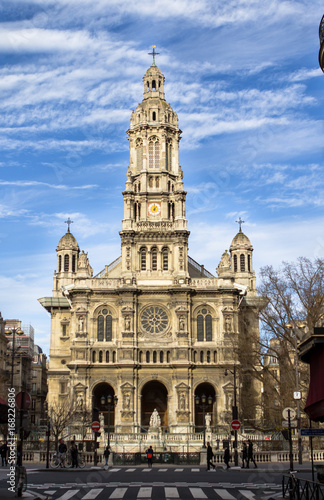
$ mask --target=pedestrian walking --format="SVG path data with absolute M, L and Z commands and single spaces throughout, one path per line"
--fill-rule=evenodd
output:
M 211 447 L 210 442 L 207 442 L 207 469 L 205 470 L 209 471 L 211 466 L 215 471 L 216 469 L 216 468 L 214 464 L 211 461 L 214 456 L 214 454 Z
M 224 462 L 226 466 L 227 470 L 228 469 L 230 468 L 229 463 L 229 462 L 231 459 L 230 451 L 229 450 L 229 449 L 228 445 L 225 449 L 224 454 Z
M 148 463 L 148 467 L 151 468 L 152 468 L 153 460 L 153 449 L 151 445 L 146 451 L 146 454 Z
M 75 442 L 76 441 L 71 441 L 70 452 L 71 450 L 72 468 L 77 468 L 78 466 L 78 451 L 77 446 Z
M 257 466 L 254 458 L 253 451 L 253 444 L 251 440 L 249 438 L 248 443 L 247 461 L 247 465 L 246 468 L 249 468 L 249 463 L 250 461 L 254 463 L 255 468 L 257 468 Z
M 248 450 L 246 442 L 243 442 L 242 455 L 242 468 L 243 468 L 247 467 L 247 462 Z
M 110 449 L 109 449 L 108 445 L 107 445 L 104 451 L 105 465 L 106 466 L 108 466 L 108 461 L 110 453 Z
M 8 448 L 6 440 L 1 446 L 0 448 L 0 452 L 2 461 L 2 466 L 7 466 L 7 454 Z

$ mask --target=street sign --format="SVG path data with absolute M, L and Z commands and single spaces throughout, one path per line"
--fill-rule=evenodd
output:
M 296 416 L 296 411 L 292 408 L 288 407 L 284 409 L 282 413 L 284 419 L 287 420 L 288 420 L 288 414 L 290 410 L 290 418 L 291 420 L 295 418 Z
M 94 421 L 93 423 L 92 421 L 91 428 L 93 431 L 94 432 L 98 432 L 100 428 L 100 423 L 98 421 Z
M 316 429 L 310 428 L 312 429 L 306 428 L 302 429 L 301 430 L 301 435 L 304 436 L 315 436 L 324 435 L 324 429 Z
M 233 420 L 231 423 L 231 428 L 234 430 L 239 430 L 241 426 L 241 423 L 237 420 Z
M 294 401 L 295 400 L 301 400 L 302 396 L 302 395 L 301 391 L 295 391 L 293 394 Z
M 297 426 L 297 420 L 290 420 L 290 424 L 291 428 L 296 428 Z M 283 420 L 282 423 L 282 427 L 287 428 L 289 427 L 289 424 L 288 420 Z
M 16 404 L 19 410 L 28 410 L 29 407 L 31 403 L 31 397 L 29 393 L 25 392 L 19 392 L 16 397 Z M 24 406 L 23 403 L 23 398 L 24 400 Z

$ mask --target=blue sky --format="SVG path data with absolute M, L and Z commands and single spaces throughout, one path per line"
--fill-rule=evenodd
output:
M 223 250 L 228 248 L 238 228 L 235 222 L 240 215 L 245 221 L 243 229 L 254 245 L 254 268 L 294 260 L 299 256 L 324 257 L 324 206 L 323 145 L 324 76 L 318 66 L 318 28 L 324 9 L 321 1 L 243 0 L 169 0 L 132 2 L 123 0 L 2 0 L 0 8 L 0 128 L 0 310 L 4 318 L 17 318 L 34 326 L 36 342 L 49 352 L 50 318 L 37 301 L 39 297 L 51 295 L 53 274 L 56 267 L 56 245 L 66 230 L 65 220 L 69 217 L 74 221 L 71 229 L 81 248 L 87 252 L 95 274 L 119 256 L 123 198 L 129 154 L 126 136 L 131 112 L 142 99 L 142 78 L 151 61 L 150 52 L 153 44 L 157 44 L 157 64 L 165 75 L 166 99 L 178 114 L 181 129 L 180 158 L 187 194 L 187 217 L 190 231 L 189 254 L 214 274 Z

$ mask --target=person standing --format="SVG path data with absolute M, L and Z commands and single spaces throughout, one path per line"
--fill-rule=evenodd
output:
M 229 462 L 231 458 L 230 452 L 229 449 L 228 445 L 225 449 L 224 454 L 224 463 L 226 464 L 226 468 L 228 469 L 230 468 L 229 463 Z
M 78 466 L 78 451 L 77 446 L 74 440 L 72 441 L 71 442 L 71 447 L 70 447 L 72 463 L 72 468 L 77 468 Z
M 250 461 L 254 463 L 255 468 L 257 468 L 257 466 L 254 458 L 253 451 L 253 444 L 251 440 L 249 438 L 248 443 L 247 461 L 247 465 L 246 468 L 249 468 L 249 463 Z
M 242 468 L 243 468 L 247 467 L 247 462 L 248 450 L 246 442 L 243 442 L 242 455 Z
M 152 468 L 153 460 L 153 449 L 151 445 L 146 451 L 147 458 L 148 462 L 148 467 L 151 468 Z
M 7 451 L 8 449 L 7 442 L 4 442 L 1 447 L 0 450 L 1 457 L 2 461 L 2 466 L 7 466 Z
M 105 465 L 106 466 L 108 466 L 108 461 L 110 453 L 110 449 L 109 449 L 108 445 L 107 445 L 104 451 Z
M 58 457 L 63 465 L 63 467 L 65 467 L 65 463 L 67 448 L 66 444 L 65 444 L 63 439 L 62 438 L 59 442 L 58 453 Z
M 211 461 L 214 456 L 214 454 L 211 447 L 210 442 L 207 442 L 207 469 L 205 470 L 209 471 L 211 466 L 215 471 L 216 469 L 216 468 L 214 464 Z

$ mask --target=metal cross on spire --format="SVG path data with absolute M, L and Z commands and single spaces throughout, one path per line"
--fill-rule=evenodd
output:
M 70 234 L 70 226 L 73 222 L 70 218 L 69 216 L 67 220 L 67 221 L 64 222 L 68 224 L 68 231 Z
M 160 54 L 156 52 L 155 51 L 156 45 L 151 46 L 153 47 L 153 51 L 150 53 L 147 54 L 154 56 L 153 57 L 153 61 L 152 66 L 156 66 L 155 61 L 155 56 Z
M 239 225 L 239 232 L 242 232 L 241 227 L 242 225 L 245 221 L 241 219 L 241 217 L 239 217 L 239 219 L 236 221 Z

